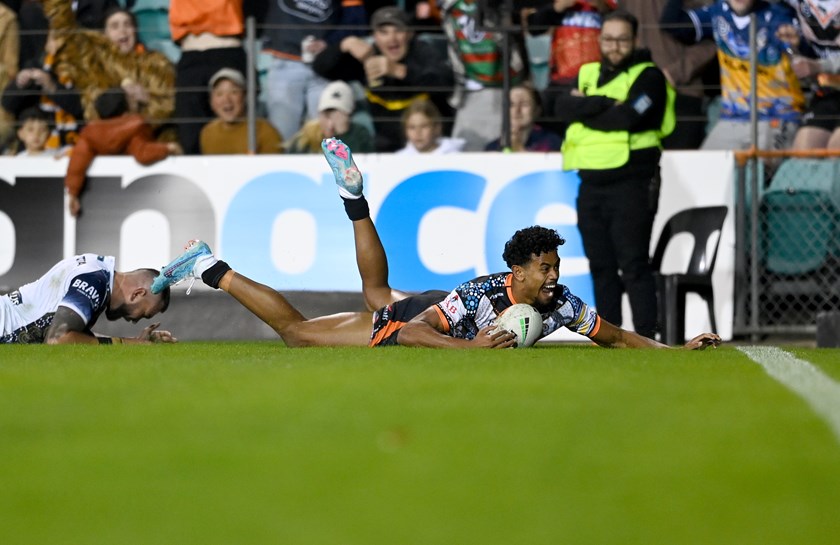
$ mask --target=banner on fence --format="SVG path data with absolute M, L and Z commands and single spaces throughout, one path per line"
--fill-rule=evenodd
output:
M 0 291 L 35 279 L 61 258 L 84 251 L 117 256 L 120 270 L 163 266 L 192 238 L 201 238 L 240 272 L 280 290 L 318 290 L 359 291 L 361 286 L 355 263 L 352 232 L 325 161 L 319 156 L 175 157 L 145 168 L 129 158 L 106 157 L 95 160 L 82 201 L 83 213 L 77 220 L 67 215 L 62 181 L 68 160 L 33 158 L 0 158 Z M 365 176 L 365 191 L 389 258 L 391 285 L 402 290 L 449 289 L 469 278 L 506 269 L 501 257 L 504 243 L 518 229 L 535 223 L 555 228 L 567 239 L 561 250 L 561 280 L 585 300 L 593 302 L 591 280 L 576 223 L 575 201 L 580 181 L 574 173 L 562 172 L 560 154 L 464 154 L 444 156 L 359 155 L 355 158 Z M 653 242 L 666 219 L 679 209 L 732 202 L 732 154 L 716 152 L 670 152 L 663 155 L 663 189 Z M 723 234 L 715 278 L 718 323 L 725 338 L 731 334 L 733 257 L 732 218 Z M 689 298 L 687 334 L 709 328 L 703 305 Z M 688 250 L 676 248 L 666 256 L 666 265 L 676 269 Z M 624 326 L 632 326 L 628 310 Z

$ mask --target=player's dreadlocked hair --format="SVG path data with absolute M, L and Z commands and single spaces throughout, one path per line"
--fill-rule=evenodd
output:
M 517 231 L 505 245 L 504 251 L 502 256 L 509 268 L 515 265 L 524 266 L 531 258 L 533 254 L 539 255 L 546 252 L 554 251 L 566 241 L 555 230 L 537 226 L 533 226 Z

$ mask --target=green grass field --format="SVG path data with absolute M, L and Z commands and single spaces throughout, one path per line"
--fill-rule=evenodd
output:
M 464 352 L 420 349 L 287 349 L 278 343 L 187 343 L 170 346 L 132 347 L 0 346 L 0 544 L 134 544 L 389 544 L 835 544 L 840 538 L 840 439 L 806 402 L 733 347 L 702 352 L 607 350 L 581 346 L 539 346 L 529 350 Z M 792 352 L 840 382 L 840 351 L 793 348 Z

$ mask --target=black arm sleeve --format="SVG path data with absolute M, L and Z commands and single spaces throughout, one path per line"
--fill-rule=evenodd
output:
M 655 67 L 651 67 L 644 70 L 632 85 L 628 94 L 627 100 L 595 116 L 582 120 L 585 125 L 593 129 L 604 131 L 619 131 L 639 132 L 655 129 L 661 125 L 667 101 L 667 84 L 663 73 Z
M 366 78 L 363 64 L 349 53 L 342 52 L 340 48 L 340 43 L 328 45 L 323 51 L 316 56 L 312 64 L 312 68 L 315 73 L 331 81 L 337 80 L 366 82 Z
M 676 39 L 687 44 L 692 44 L 698 42 L 698 32 L 693 21 L 687 12 L 682 8 L 682 0 L 668 0 L 664 8 L 660 18 L 660 22 L 662 29 L 670 34 Z
M 568 95 L 563 95 L 556 98 L 555 103 L 555 114 L 561 121 L 566 122 L 582 121 L 602 113 L 609 110 L 616 104 L 615 100 L 607 97 L 599 96 L 589 96 L 583 97 Z

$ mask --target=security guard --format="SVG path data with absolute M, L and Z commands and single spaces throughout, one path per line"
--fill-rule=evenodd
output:
M 662 72 L 652 62 L 648 51 L 634 48 L 639 21 L 623 9 L 605 15 L 599 39 L 602 62 L 583 65 L 579 73 L 577 88 L 570 95 L 558 99 L 557 110 L 569 125 L 563 147 L 564 170 L 578 170 L 582 182 L 577 203 L 578 223 L 593 279 L 596 306 L 603 319 L 620 326 L 622 322 L 621 296 L 626 290 L 630 301 L 635 329 L 639 334 L 653 338 L 657 328 L 656 285 L 650 263 L 649 250 L 652 227 L 659 196 L 659 164 L 661 153 L 660 141 L 672 131 L 675 124 L 674 103 L 675 93 Z

